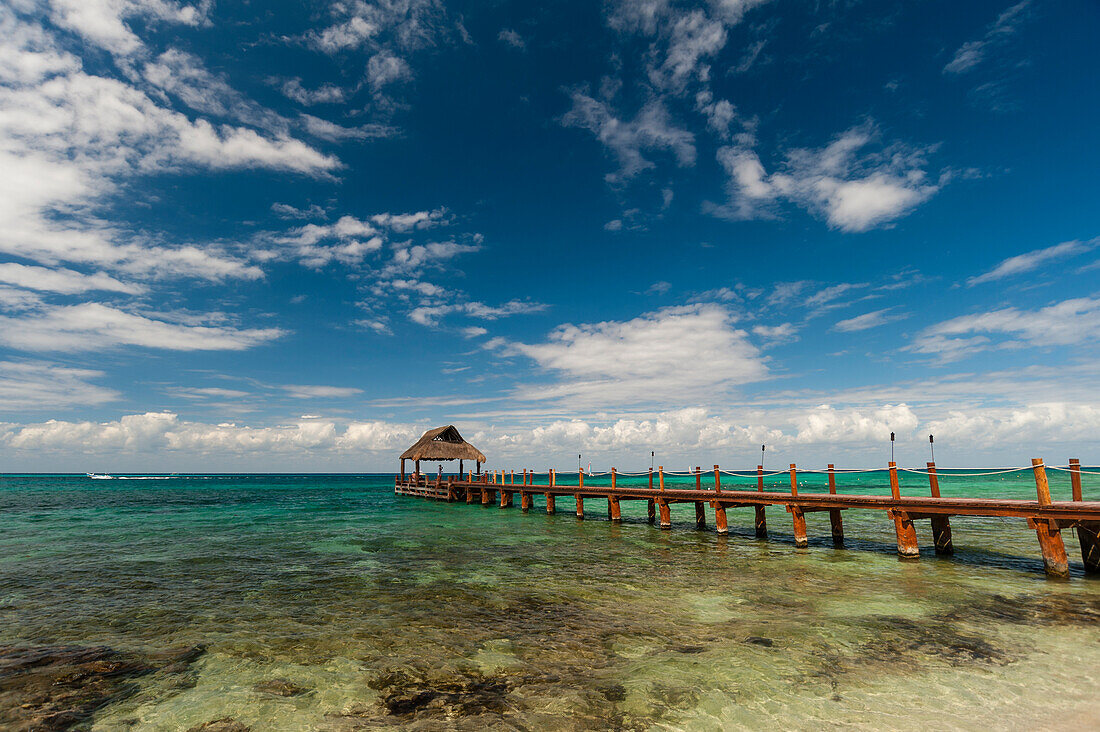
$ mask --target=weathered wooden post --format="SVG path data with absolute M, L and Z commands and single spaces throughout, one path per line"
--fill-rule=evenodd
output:
M 609 518 L 616 523 L 621 522 L 621 509 L 618 496 L 613 494 L 608 497 L 608 504 Z M 617 484 L 617 475 L 616 470 L 613 466 L 611 469 L 611 485 L 612 491 L 616 490 Z
M 894 520 L 896 533 L 899 558 L 908 559 L 914 559 L 919 558 L 919 546 L 913 522 L 905 511 L 897 509 L 890 509 L 887 514 Z M 889 472 L 892 498 L 896 501 L 900 501 L 900 490 L 896 462 L 889 461 Z
M 792 515 L 795 544 L 796 548 L 806 548 L 808 544 L 807 532 L 804 513 L 801 507 L 794 505 L 788 504 L 787 509 Z M 791 496 L 797 497 L 798 493 L 796 464 L 792 463 L 789 467 L 790 475 Z
M 715 511 L 715 521 L 717 533 L 722 534 L 728 533 L 728 526 L 725 506 L 717 498 L 713 503 Z M 716 496 L 721 494 L 720 472 L 718 464 L 714 465 L 715 488 Z
M 1076 528 L 1081 549 L 1085 572 L 1089 574 L 1100 574 L 1100 522 L 1080 522 Z M 1076 502 L 1083 501 L 1081 470 L 1079 459 L 1070 459 L 1069 463 L 1072 489 L 1072 500 Z
M 755 505 L 755 531 L 756 537 L 766 539 L 768 535 L 765 507 L 763 504 Z M 764 492 L 763 475 L 763 465 L 757 465 L 757 480 L 758 492 Z
M 548 491 L 545 495 L 546 501 L 546 511 L 549 515 L 555 513 L 555 496 L 553 492 L 555 485 L 555 473 L 553 468 L 548 469 Z
M 653 524 L 656 520 L 656 512 L 655 503 L 654 499 L 648 499 L 647 504 L 647 517 L 648 523 Z
M 1069 578 L 1068 559 L 1057 521 L 1037 517 L 1028 519 L 1029 526 L 1036 530 L 1044 563 L 1046 574 L 1051 577 Z M 1039 506 L 1048 506 L 1052 503 L 1044 461 L 1040 458 L 1032 458 L 1032 465 L 1036 486 Z
M 949 518 L 947 515 L 931 517 L 935 551 L 939 555 L 953 555 L 953 549 L 952 536 Z M 931 496 L 937 498 L 941 497 L 936 466 L 934 462 L 927 462 Z
M 532 496 L 530 492 L 526 491 L 521 491 L 521 511 L 526 514 L 530 509 L 532 505 Z
M 844 543 L 844 537 L 842 511 L 834 508 L 829 510 L 831 530 L 834 546 L 839 547 L 843 547 Z M 828 464 L 828 480 L 829 494 L 836 495 L 835 472 L 834 464 Z
M 695 501 L 696 528 L 700 530 L 706 530 L 706 526 L 705 507 L 703 501 Z M 696 486 L 696 491 L 701 491 L 701 466 L 697 466 L 695 470 Z
M 584 472 L 582 468 L 579 468 L 578 475 L 578 491 L 575 495 L 576 507 L 576 515 L 578 519 L 583 520 L 584 516 L 584 501 L 581 491 L 584 486 Z
M 659 490 L 664 492 L 665 488 L 665 484 L 663 470 L 663 466 L 658 466 L 659 480 Z
M 405 458 L 400 458 L 400 479 L 403 484 L 406 478 L 405 464 L 406 460 Z
M 666 499 L 660 498 L 656 500 L 660 515 L 660 529 L 671 529 L 670 507 Z

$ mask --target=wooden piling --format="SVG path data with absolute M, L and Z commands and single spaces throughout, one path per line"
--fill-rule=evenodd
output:
M 527 513 L 532 506 L 532 494 L 526 491 L 521 491 L 521 509 L 523 513 Z
M 797 506 L 788 506 L 789 510 L 792 515 L 795 544 L 796 548 L 804 548 L 808 547 L 807 529 L 803 510 Z
M 484 483 L 481 488 L 481 505 L 489 505 L 491 501 L 489 494 L 489 490 Z
M 757 538 L 765 539 L 768 538 L 768 533 L 765 506 L 761 504 L 755 505 L 755 534 Z M 763 475 L 763 465 L 757 465 L 757 488 L 758 492 L 764 492 Z
M 889 509 L 888 514 L 894 521 L 896 530 L 898 554 L 901 559 L 919 559 L 919 545 L 912 520 L 906 512 L 898 509 Z
M 721 493 L 721 487 L 720 472 L 719 465 L 715 464 L 713 467 L 715 483 L 715 493 Z
M 619 499 L 617 496 L 612 495 L 608 497 L 608 515 L 611 521 L 616 522 L 621 522 L 621 509 Z M 613 466 L 611 469 L 611 487 L 614 492 L 617 486 L 617 475 L 616 470 Z
M 695 502 L 696 527 L 700 530 L 706 530 L 707 527 L 706 522 L 706 516 L 704 502 Z
M 1081 522 L 1075 527 L 1080 544 L 1085 571 L 1088 574 L 1100 574 L 1100 522 Z M 1074 458 L 1069 460 L 1072 491 L 1072 501 L 1077 502 L 1083 501 L 1081 470 L 1080 461 Z
M 1060 532 L 1060 528 L 1055 521 L 1040 518 L 1028 519 L 1028 525 L 1036 530 L 1046 573 L 1049 577 L 1060 578 L 1069 578 L 1068 559 Z M 1037 498 L 1040 505 L 1048 506 L 1052 503 L 1044 461 L 1040 458 L 1032 458 L 1033 473 L 1036 484 Z
M 948 515 L 930 517 L 933 534 L 935 553 L 939 555 L 953 555 L 952 534 Z M 931 496 L 936 498 L 940 498 L 940 490 L 935 462 L 927 462 Z
M 584 499 L 580 493 L 575 494 L 576 512 L 576 516 L 578 520 L 584 520 Z
M 503 488 L 503 485 L 500 493 L 500 497 L 499 508 L 503 509 L 509 507 L 511 504 L 511 493 Z
M 657 499 L 657 503 L 660 515 L 660 529 L 671 529 L 670 507 L 667 501 L 663 499 Z
M 842 513 L 841 509 L 830 509 L 829 512 L 832 538 L 835 547 L 843 547 L 844 543 L 844 537 Z M 834 464 L 828 464 L 828 478 L 829 494 L 836 495 L 835 472 Z
M 647 515 L 648 523 L 654 524 L 656 520 L 655 501 L 652 499 L 648 499 L 647 504 Z
M 546 510 L 547 514 L 555 514 L 555 498 L 554 494 L 550 493 L 545 493 L 546 503 Z
M 889 477 L 892 497 L 896 500 L 900 500 L 900 487 L 897 469 L 896 462 L 890 460 L 889 465 Z
M 658 466 L 659 480 L 659 490 L 664 492 L 665 488 L 663 470 L 663 466 Z
M 794 497 L 798 495 L 798 491 L 796 467 L 795 463 L 791 463 L 789 467 L 791 493 Z
M 1072 500 L 1076 502 L 1083 502 L 1083 498 L 1080 459 L 1072 458 L 1069 461 L 1071 484 L 1071 490 Z

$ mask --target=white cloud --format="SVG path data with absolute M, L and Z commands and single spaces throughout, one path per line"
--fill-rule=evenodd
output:
M 362 389 L 350 387 L 338 387 L 322 385 L 284 385 L 279 387 L 294 398 L 306 399 L 351 397 L 362 393 Z
M 312 106 L 322 104 L 337 104 L 345 102 L 348 96 L 348 91 L 342 87 L 331 84 L 324 84 L 313 89 L 304 88 L 301 78 L 295 77 L 282 82 L 279 88 L 286 97 L 305 106 Z
M 339 168 L 339 161 L 283 134 L 264 136 L 247 127 L 214 124 L 202 118 L 194 119 L 159 103 L 146 92 L 122 80 L 84 73 L 79 59 L 61 49 L 53 37 L 40 26 L 21 20 L 9 10 L 0 9 L 0 57 L 14 63 L 0 65 L 0 166 L 6 173 L 0 180 L 0 251 L 48 265 L 71 262 L 134 275 L 182 275 L 212 278 L 261 276 L 259 269 L 210 245 L 167 246 L 151 235 L 127 231 L 123 225 L 106 223 L 96 214 L 100 202 L 133 180 L 148 174 L 201 167 L 217 170 L 261 168 L 324 176 Z M 164 3 L 151 3 L 144 11 L 135 4 L 93 2 L 82 11 L 75 2 L 59 7 L 70 21 L 87 30 L 104 11 L 108 18 L 167 11 Z M 189 57 L 174 58 L 164 68 L 171 79 L 171 69 L 192 63 Z
M 163 453 L 183 452 L 193 455 L 237 455 L 283 453 L 307 454 L 317 451 L 343 452 L 365 450 L 373 451 L 402 449 L 422 434 L 423 427 L 382 422 L 349 422 L 340 430 L 334 422 L 310 417 L 291 424 L 266 427 L 248 427 L 228 423 L 215 425 L 180 420 L 177 414 L 166 412 L 125 415 L 118 420 L 100 423 L 51 420 L 43 423 L 19 425 L 0 435 L 0 444 L 16 450 L 54 452 L 71 451 L 96 454 L 129 453 Z
M 562 117 L 562 125 L 586 129 L 595 135 L 597 139 L 615 155 L 619 165 L 619 170 L 606 176 L 607 182 L 615 184 L 621 183 L 654 166 L 652 162 L 643 156 L 644 151 L 666 151 L 672 153 L 680 166 L 685 167 L 694 165 L 696 157 L 693 135 L 673 122 L 665 105 L 658 99 L 647 102 L 633 119 L 628 121 L 618 118 L 607 103 L 595 99 L 580 91 L 573 91 L 572 96 L 573 107 Z
M 689 4 L 682 5 L 668 0 L 618 0 L 609 6 L 608 23 L 611 28 L 621 33 L 649 38 L 651 42 L 647 58 L 647 75 L 652 85 L 657 89 L 678 94 L 684 92 L 692 81 L 707 82 L 710 76 L 710 61 L 724 48 L 728 38 L 728 29 L 740 23 L 745 13 L 768 0 L 714 0 L 703 7 Z
M 858 332 L 874 328 L 909 317 L 908 314 L 891 313 L 892 308 L 886 308 L 869 312 L 854 317 L 839 321 L 833 326 L 834 330 L 841 332 Z
M 461 314 L 474 318 L 486 320 L 494 320 L 515 315 L 539 312 L 546 309 L 546 304 L 528 301 L 515 300 L 494 306 L 474 301 L 434 305 L 422 305 L 411 310 L 408 315 L 410 320 L 421 325 L 436 327 L 442 318 L 451 314 Z M 467 328 L 463 332 L 468 334 L 472 329 Z
M 307 132 L 314 137 L 334 142 L 346 140 L 366 140 L 393 137 L 399 130 L 388 125 L 373 123 L 365 124 L 352 127 L 345 127 L 311 115 L 303 114 L 300 118 Z
M 991 270 L 979 276 L 973 277 L 967 280 L 968 287 L 1005 278 L 1014 275 L 1033 270 L 1047 262 L 1059 259 L 1071 257 L 1091 250 L 1100 243 L 1100 239 L 1094 239 L 1088 242 L 1072 241 L 1064 242 L 1047 248 L 1035 250 L 1008 258 L 1002 261 Z
M 91 380 L 103 377 L 103 372 L 95 370 L 72 368 L 51 363 L 32 361 L 16 362 L 3 360 L 0 364 L 0 409 L 6 412 L 52 409 L 68 410 L 76 406 L 97 405 L 121 398 L 115 390 L 91 384 Z
M 73 294 L 91 291 L 106 291 L 130 294 L 140 294 L 147 289 L 142 285 L 122 282 L 103 273 L 83 274 L 69 269 L 56 269 L 12 263 L 0 263 L 0 282 L 6 283 L 27 289 L 67 294 Z
M 49 0 L 50 16 L 53 22 L 78 34 L 83 38 L 117 55 L 129 55 L 144 48 L 144 44 L 130 28 L 127 21 L 133 19 L 190 25 L 194 26 L 206 22 L 211 2 L 207 0 L 193 4 L 174 3 L 167 0 Z
M 502 29 L 498 35 L 498 40 L 514 48 L 522 50 L 526 48 L 526 43 L 519 33 L 512 29 Z
M 861 152 L 880 136 L 873 125 L 865 124 L 850 129 L 821 149 L 796 149 L 788 152 L 783 163 L 775 173 L 768 174 L 756 152 L 745 144 L 720 148 L 716 156 L 729 177 L 727 188 L 730 201 L 722 206 L 709 205 L 711 213 L 727 218 L 742 219 L 773 215 L 776 203 L 787 200 L 826 218 L 831 227 L 848 232 L 861 232 L 892 223 L 938 192 L 945 179 L 931 180 L 925 170 L 927 150 L 895 144 L 874 152 Z
M 797 433 L 794 439 L 795 443 L 874 443 L 888 439 L 890 432 L 911 433 L 918 426 L 918 417 L 907 404 L 887 405 L 870 411 L 853 408 L 839 410 L 825 404 L 794 417 Z
M 579 325 L 564 324 L 551 332 L 546 342 L 535 344 L 515 343 L 505 344 L 506 351 L 526 356 L 559 379 L 555 385 L 523 387 L 519 395 L 529 399 L 561 399 L 579 405 L 602 404 L 622 406 L 643 403 L 680 402 L 710 398 L 729 393 L 738 386 L 767 378 L 768 371 L 757 347 L 750 342 L 745 331 L 733 327 L 734 318 L 726 308 L 712 303 L 666 308 L 629 321 L 612 321 Z
M 320 268 L 334 261 L 347 265 L 360 264 L 368 254 L 380 250 L 383 243 L 379 230 L 370 223 L 345 214 L 332 224 L 308 224 L 271 237 L 272 241 L 287 248 L 294 257 L 300 260 L 303 265 L 312 268 Z
M 906 349 L 916 353 L 936 355 L 942 362 L 956 360 L 983 350 L 1021 347 L 1026 345 L 1039 348 L 1095 342 L 1100 336 L 1100 299 L 1088 298 L 1068 299 L 1037 310 L 1023 310 L 1013 307 L 982 313 L 960 316 L 929 327 L 920 332 Z
M 17 317 L 0 316 L 0 343 L 23 351 L 94 351 L 126 345 L 182 351 L 205 350 L 243 350 L 282 336 L 285 332 L 277 328 L 255 329 L 237 329 L 225 326 L 203 326 L 168 322 L 131 313 L 98 303 L 85 303 L 77 305 L 47 308 Z
M 411 69 L 405 60 L 384 52 L 375 55 L 369 59 L 367 67 L 367 78 L 370 85 L 376 91 L 387 85 L 411 78 L 412 74 Z
M 952 59 L 943 69 L 944 73 L 959 74 L 971 71 L 984 61 L 990 51 L 1006 43 L 1019 29 L 1026 17 L 1025 12 L 1032 0 L 1022 0 L 1002 12 L 981 39 L 965 43 L 957 50 Z

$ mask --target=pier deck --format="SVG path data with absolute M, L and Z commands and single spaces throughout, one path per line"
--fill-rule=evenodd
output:
M 1100 501 L 1083 501 L 1081 494 L 1081 469 L 1076 460 L 1070 463 L 1074 501 L 1052 501 L 1043 463 L 1037 459 L 1033 461 L 1037 500 L 939 497 L 938 477 L 933 463 L 927 465 L 932 496 L 900 496 L 896 465 L 889 465 L 891 495 L 855 495 L 836 492 L 832 465 L 829 471 L 829 493 L 798 493 L 796 466 L 790 466 L 791 492 L 764 490 L 762 468 L 756 490 L 722 488 L 718 465 L 713 472 L 714 487 L 702 488 L 703 475 L 710 479 L 710 472 L 695 471 L 696 488 L 664 487 L 664 472 L 651 473 L 650 486 L 657 477 L 660 487 L 617 485 L 615 470 L 611 470 L 611 486 L 584 485 L 585 474 L 581 470 L 574 485 L 559 484 L 552 470 L 545 484 L 535 483 L 533 473 L 515 474 L 502 471 L 491 474 L 429 478 L 424 475 L 397 476 L 395 494 L 442 500 L 493 505 L 498 499 L 501 509 L 514 506 L 514 495 L 519 493 L 522 510 L 530 510 L 533 496 L 544 495 L 548 513 L 556 512 L 556 498 L 574 498 L 577 518 L 583 519 L 585 499 L 606 499 L 608 516 L 613 521 L 621 520 L 619 504 L 623 501 L 644 500 L 648 505 L 650 522 L 656 522 L 658 512 L 661 528 L 671 528 L 669 505 L 677 503 L 695 503 L 697 528 L 706 528 L 706 506 L 714 511 L 716 531 L 727 533 L 726 508 L 753 507 L 756 513 L 756 536 L 767 538 L 766 508 L 782 506 L 792 517 L 796 547 L 807 546 L 805 513 L 830 512 L 832 537 L 837 545 L 843 546 L 843 510 L 882 510 L 895 525 L 899 556 L 910 560 L 920 557 L 913 521 L 931 520 L 936 554 L 953 554 L 950 516 L 1009 517 L 1026 519 L 1028 527 L 1036 531 L 1047 575 L 1062 578 L 1069 577 L 1068 559 L 1060 531 L 1069 527 L 1077 531 L 1086 573 L 1100 573 Z

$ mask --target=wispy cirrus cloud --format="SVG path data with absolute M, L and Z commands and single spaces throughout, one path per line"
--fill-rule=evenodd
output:
M 985 61 L 991 51 L 1005 44 L 1015 35 L 1026 18 L 1026 13 L 1032 0 L 1023 0 L 1005 9 L 990 26 L 981 38 L 963 44 L 956 52 L 949 63 L 943 69 L 944 73 L 959 74 L 969 72 Z
M 968 279 L 966 284 L 972 287 L 976 285 L 994 281 L 1037 269 L 1046 263 L 1075 256 L 1090 251 L 1100 244 L 1100 239 L 1094 239 L 1084 242 L 1075 240 L 1061 243 L 1053 246 L 1016 255 L 1003 260 L 988 272 Z
M 893 308 L 885 308 L 865 313 L 855 317 L 839 321 L 833 326 L 833 330 L 841 332 L 858 332 L 867 330 L 908 318 L 909 314 L 892 312 Z
M 929 327 L 917 334 L 906 350 L 916 353 L 932 355 L 942 362 L 954 361 L 985 350 L 1019 348 L 1025 346 L 1043 348 L 1095 342 L 1100 336 L 1100 299 L 1086 297 L 1066 300 L 1035 310 L 1025 310 L 1013 307 L 956 317 Z

